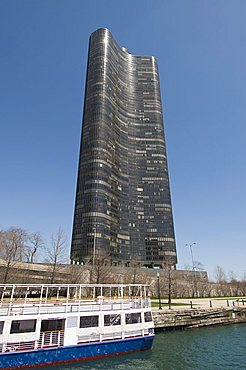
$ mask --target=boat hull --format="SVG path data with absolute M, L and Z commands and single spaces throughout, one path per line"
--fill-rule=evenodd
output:
M 96 359 L 110 356 L 114 356 L 150 349 L 155 335 L 144 337 L 130 338 L 122 340 L 105 341 L 101 342 L 81 344 L 74 346 L 69 346 L 50 348 L 45 348 L 37 350 L 14 352 L 4 353 L 0 355 L 0 370 L 10 370 L 43 366 L 65 363 Z

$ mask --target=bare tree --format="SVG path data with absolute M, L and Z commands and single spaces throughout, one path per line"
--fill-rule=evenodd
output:
M 25 251 L 27 235 L 26 231 L 22 229 L 18 228 L 11 228 L 6 231 L 0 231 L 0 256 L 3 261 L 3 271 L 4 271 L 2 280 L 4 284 L 8 281 L 11 269 L 13 268 L 16 263 L 22 261 Z
M 25 249 L 25 258 L 26 262 L 28 262 L 33 263 L 37 253 L 38 249 L 39 249 L 44 246 L 44 242 L 42 237 L 40 233 L 39 232 L 35 232 L 28 235 L 27 240 L 27 245 Z
M 132 267 L 132 274 L 131 278 L 132 282 L 130 283 L 135 284 L 136 284 L 139 276 L 138 273 L 137 268 L 139 267 L 139 263 L 138 265 L 137 261 L 133 260 L 132 259 L 129 265 L 129 267 Z
M 112 277 L 111 274 L 111 264 L 110 262 L 111 258 L 109 253 L 102 251 L 99 252 L 101 253 L 94 256 L 89 260 L 88 264 L 90 267 L 90 272 L 91 270 L 90 277 L 90 282 L 95 284 L 99 284 L 109 282 L 109 279 L 110 281 Z
M 246 295 L 246 274 L 245 272 L 241 281 L 241 293 L 242 295 Z
M 242 288 L 241 290 L 242 285 L 242 281 L 238 280 L 236 275 L 233 271 L 229 271 L 228 276 L 228 283 L 230 287 L 231 293 L 230 295 L 235 296 L 240 296 L 242 293 Z
M 234 271 L 230 270 L 232 271 L 229 271 L 228 276 L 228 280 L 230 283 L 234 283 L 234 282 L 238 281 L 236 274 L 235 275 Z
M 202 284 L 200 284 L 199 277 L 199 271 L 205 270 L 203 265 L 200 261 L 196 261 L 195 259 L 193 268 L 194 278 L 194 286 L 193 297 L 199 297 L 201 293 L 202 288 Z
M 56 276 L 58 272 L 58 268 L 59 264 L 61 264 L 64 259 L 64 254 L 66 250 L 66 243 L 67 239 L 62 229 L 60 227 L 57 232 L 51 236 L 51 248 L 47 250 L 47 260 L 51 265 L 50 271 L 50 275 L 49 279 L 51 284 L 55 283 L 55 282 L 57 278 Z
M 165 290 L 168 297 L 168 303 L 169 309 L 171 309 L 171 305 L 172 295 L 173 295 L 176 281 L 175 276 L 175 271 L 172 259 L 167 257 L 164 264 L 162 266 L 162 274 L 164 281 Z
M 217 291 L 217 295 L 221 296 L 225 296 L 230 295 L 230 288 L 227 281 L 227 277 L 226 273 L 222 267 L 217 265 L 214 271 L 215 282 L 217 283 L 216 285 Z
M 67 265 L 64 270 L 64 277 L 63 281 L 66 283 L 71 284 L 86 284 L 90 282 L 90 272 L 88 268 L 85 267 L 87 266 L 75 265 Z
M 214 275 L 216 283 L 217 283 L 221 284 L 226 283 L 227 279 L 226 273 L 225 273 L 224 269 L 220 266 L 217 265 L 214 270 Z
M 188 297 L 199 297 L 201 294 L 201 285 L 199 279 L 199 271 L 205 270 L 203 264 L 199 261 L 195 261 L 197 260 L 193 261 L 193 266 L 187 265 L 184 266 L 184 269 L 188 271 L 190 271 L 189 272 L 186 277 L 187 289 Z
M 144 269 L 141 269 L 141 262 L 140 264 L 138 260 L 132 259 L 129 264 L 128 268 L 127 269 L 127 273 L 123 275 L 125 275 L 125 283 L 132 284 L 141 284 L 146 283 L 146 275 Z M 124 267 L 123 270 L 124 271 L 125 271 Z

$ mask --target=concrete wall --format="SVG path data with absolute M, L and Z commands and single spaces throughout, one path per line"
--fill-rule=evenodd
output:
M 242 307 L 236 307 L 238 308 L 222 309 L 214 309 L 204 310 L 204 309 L 168 311 L 167 310 L 153 311 L 153 316 L 156 330 L 164 330 L 186 329 L 198 327 L 217 325 L 222 325 L 235 323 L 246 322 L 246 308 Z

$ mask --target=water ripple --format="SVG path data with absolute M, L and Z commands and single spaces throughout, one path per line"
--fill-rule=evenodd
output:
M 156 336 L 152 350 L 142 353 L 138 353 L 117 357 L 113 357 L 95 361 L 82 362 L 73 364 L 52 367 L 53 370 L 130 370 L 240 370 L 246 369 L 246 324 L 234 325 L 208 328 L 194 329 L 187 331 L 178 331 L 161 333 Z M 44 370 L 51 370 L 48 367 Z

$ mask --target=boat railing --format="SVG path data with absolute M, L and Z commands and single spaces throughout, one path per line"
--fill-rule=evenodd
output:
M 59 313 L 74 313 L 79 312 L 102 311 L 108 311 L 136 309 L 145 308 L 150 307 L 150 298 L 126 299 L 114 299 L 104 298 L 100 297 L 100 299 L 92 300 L 84 301 L 86 300 L 74 300 L 68 301 L 64 300 L 50 301 L 27 301 L 23 302 L 19 301 L 5 302 L 3 301 L 0 305 L 0 316 L 32 315 L 50 314 Z
M 38 340 L 18 342 L 9 342 L 0 344 L 0 353 L 12 352 L 16 352 L 30 350 L 34 350 L 44 348 L 64 346 L 64 330 L 57 330 L 55 331 L 49 331 L 41 332 Z M 104 334 L 93 333 L 89 335 L 79 335 L 77 340 L 77 344 L 97 342 L 112 340 L 120 340 L 126 338 L 132 337 L 145 336 L 150 334 L 152 329 L 144 328 L 142 329 L 132 330 L 115 332 L 111 333 L 102 333 Z
M 0 344 L 0 353 L 3 352 L 14 352 L 19 351 L 32 350 L 37 348 L 37 341 L 24 341 L 20 342 L 9 342 Z
M 96 342 L 100 341 L 115 340 L 120 340 L 126 338 L 132 337 L 145 336 L 150 334 L 150 329 L 146 328 L 142 328 L 144 329 L 128 330 L 108 333 L 96 334 L 98 333 L 93 333 L 89 335 L 80 335 L 79 334 L 77 343 L 79 344 L 86 343 Z
M 58 330 L 60 331 L 55 330 L 57 331 L 50 331 L 40 332 L 40 335 L 39 340 L 28 341 L 16 342 L 9 342 L 0 344 L 0 353 L 3 352 L 11 352 L 22 351 L 31 350 L 50 347 L 54 347 L 63 346 L 64 344 L 64 330 Z
M 63 312 L 75 312 L 126 309 L 148 307 L 150 304 L 147 293 L 148 289 L 148 285 L 134 284 L 130 285 L 118 284 L 112 284 L 108 285 L 100 284 L 80 284 L 52 285 L 20 285 L 0 285 L 0 316 L 17 315 L 41 314 Z
M 62 346 L 64 343 L 64 330 L 60 330 L 58 331 L 50 331 L 40 332 L 40 337 L 37 346 L 39 348 L 49 347 L 58 346 Z

